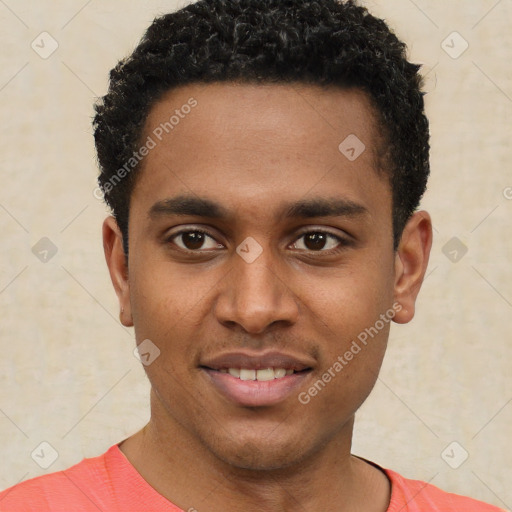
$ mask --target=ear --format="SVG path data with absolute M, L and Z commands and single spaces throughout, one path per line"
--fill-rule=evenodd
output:
M 395 256 L 395 271 L 394 300 L 401 305 L 401 309 L 397 311 L 393 320 L 397 323 L 406 323 L 413 319 L 415 311 L 415 302 L 423 281 L 427 267 L 432 243 L 432 222 L 429 214 L 424 211 L 414 212 L 407 223 L 402 234 L 400 243 Z
M 110 275 L 114 288 L 119 300 L 121 310 L 120 315 L 120 320 L 123 325 L 127 327 L 133 326 L 133 321 L 131 311 L 127 263 L 123 248 L 123 237 L 121 232 L 114 217 L 110 216 L 105 219 L 103 226 L 103 244 L 105 256 Z

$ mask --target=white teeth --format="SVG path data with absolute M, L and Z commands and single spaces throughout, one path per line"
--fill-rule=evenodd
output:
M 274 371 L 271 367 L 267 369 L 261 369 L 257 370 L 256 375 L 256 379 L 259 381 L 269 381 L 274 379 L 275 377 Z
M 270 381 L 274 379 L 281 378 L 294 373 L 294 370 L 290 369 L 278 368 L 269 368 L 256 370 L 252 369 L 231 368 L 225 369 L 218 370 L 224 373 L 228 373 L 234 377 L 239 378 L 245 381 L 251 380 L 266 381 Z
M 228 373 L 233 376 L 239 378 L 240 378 L 240 369 L 236 368 L 229 368 Z
M 240 379 L 244 381 L 252 380 L 252 381 L 256 380 L 256 370 L 246 369 L 240 369 Z

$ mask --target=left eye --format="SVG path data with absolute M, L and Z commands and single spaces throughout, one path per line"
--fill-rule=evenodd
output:
M 308 232 L 300 236 L 294 244 L 296 246 L 298 244 L 303 246 L 294 248 L 302 249 L 314 251 L 320 251 L 334 249 L 344 241 L 341 238 L 336 236 L 329 233 L 321 232 Z M 302 243 L 297 242 L 303 240 Z

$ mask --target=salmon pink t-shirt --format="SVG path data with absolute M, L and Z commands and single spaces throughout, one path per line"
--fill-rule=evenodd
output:
M 116 444 L 102 455 L 94 458 L 88 458 L 66 470 L 37 477 L 18 484 L 0 493 L 0 511 L 6 512 L 183 512 L 183 510 L 166 499 L 147 483 L 127 459 Z M 499 508 L 465 497 L 445 492 L 425 482 L 405 479 L 395 472 L 381 468 L 387 475 L 391 483 L 391 498 L 387 512 L 502 512 Z M 196 510 L 192 506 L 184 512 Z

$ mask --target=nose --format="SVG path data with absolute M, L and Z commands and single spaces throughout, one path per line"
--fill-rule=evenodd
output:
M 269 248 L 264 248 L 262 253 L 255 261 L 247 262 L 237 254 L 233 254 L 232 268 L 221 284 L 222 288 L 215 305 L 215 313 L 219 322 L 228 327 L 239 326 L 249 333 L 254 334 L 262 333 L 274 324 L 281 323 L 289 326 L 297 322 L 299 314 L 298 301 L 292 290 L 293 287 L 289 281 L 289 272 L 283 270 L 283 265 L 279 265 Z

